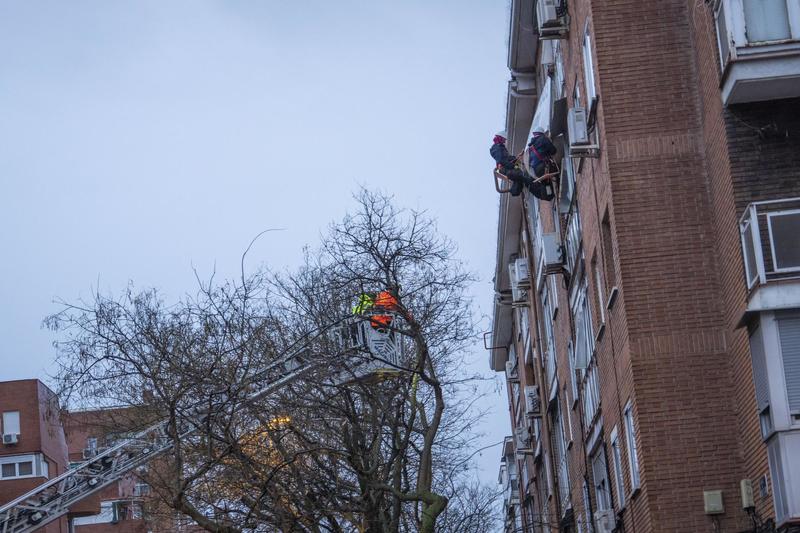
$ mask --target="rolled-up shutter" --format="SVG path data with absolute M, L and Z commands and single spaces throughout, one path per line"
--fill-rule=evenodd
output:
M 791 414 L 800 414 L 800 312 L 796 311 L 776 313 L 780 340 L 781 351 L 789 408 Z

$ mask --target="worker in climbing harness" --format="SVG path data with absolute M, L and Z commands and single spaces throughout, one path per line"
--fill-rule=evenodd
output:
M 509 154 L 506 144 L 505 132 L 499 132 L 494 138 L 490 153 L 497 165 L 497 172 L 506 179 L 512 182 L 510 192 L 512 196 L 518 196 L 525 187 L 537 198 L 548 201 L 554 198 L 552 186 L 549 182 L 553 175 L 546 174 L 547 165 L 540 162 L 539 157 L 543 161 L 554 153 L 547 150 L 534 147 L 534 141 L 538 141 L 535 135 L 528 147 L 530 167 L 537 175 L 537 179 L 532 178 L 524 166 L 524 162 L 519 160 L 526 154 L 516 157 Z M 552 143 L 547 140 L 552 148 Z M 542 170 L 540 175 L 537 170 Z
M 529 163 L 529 167 L 538 178 L 542 178 L 543 176 L 550 175 L 558 170 L 558 168 L 553 158 L 557 150 L 549 137 L 542 132 L 537 131 L 532 133 L 532 137 L 528 145 Z

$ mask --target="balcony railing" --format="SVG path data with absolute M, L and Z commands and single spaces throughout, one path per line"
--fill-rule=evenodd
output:
M 773 281 L 784 279 L 800 278 L 800 197 L 757 202 L 749 204 L 742 215 L 739 222 L 746 280 L 748 289 Z

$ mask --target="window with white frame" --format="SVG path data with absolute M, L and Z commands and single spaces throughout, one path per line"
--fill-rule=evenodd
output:
M 612 430 L 610 438 L 612 455 L 612 465 L 618 508 L 621 509 L 625 507 L 625 494 L 622 471 L 621 446 L 619 437 L 616 425 Z
M 600 324 L 605 324 L 605 302 L 606 302 L 604 290 L 604 285 L 602 278 L 601 270 L 599 267 L 596 254 L 592 262 L 595 285 L 596 297 L 596 303 L 598 311 Z
M 773 312 L 762 312 L 750 327 L 750 347 L 754 386 L 762 433 L 762 437 L 766 440 L 776 431 L 782 431 L 800 427 L 800 308 Z
M 38 477 L 49 477 L 49 467 L 47 461 L 41 453 L 34 454 L 24 454 L 8 456 L 0 456 L 0 480 Z
M 596 508 L 597 511 L 608 510 L 612 508 L 611 494 L 606 460 L 604 450 L 604 445 L 601 443 L 598 449 L 590 458 L 595 492 Z
M 633 492 L 640 487 L 640 476 L 638 454 L 636 442 L 634 417 L 631 403 L 629 401 L 624 410 L 624 420 L 629 463 L 629 467 L 631 480 L 631 488 Z
M 572 443 L 574 439 L 574 435 L 571 404 L 568 403 L 566 406 L 566 410 L 567 418 L 569 433 L 568 437 L 569 437 L 568 443 Z M 565 397 L 566 400 L 566 394 Z
M 587 484 L 585 479 L 584 479 L 582 487 L 583 488 L 582 493 L 583 500 L 584 518 L 587 525 L 587 529 L 589 532 L 593 531 L 591 517 L 589 486 Z
M 767 213 L 768 228 L 774 272 L 792 272 L 800 270 L 800 245 L 797 237 L 800 233 L 800 210 L 787 210 Z
M 575 365 L 576 369 L 582 369 L 588 366 L 593 357 L 594 349 L 594 331 L 590 307 L 588 300 L 588 289 L 585 277 L 582 281 L 575 282 L 580 288 L 575 291 L 572 296 L 572 303 L 571 307 L 575 323 Z
M 569 483 L 569 469 L 566 438 L 565 437 L 563 418 L 558 400 L 556 400 L 556 405 L 552 412 L 552 426 L 554 430 L 552 438 L 553 442 L 555 457 L 557 464 L 557 470 L 559 497 L 560 504 L 562 509 L 566 508 L 568 502 L 570 490 Z
M 593 360 L 585 372 L 583 381 L 582 396 L 584 411 L 584 423 L 587 428 L 591 427 L 597 415 L 600 405 L 598 370 L 595 362 Z
M 569 216 L 567 223 L 565 243 L 566 253 L 566 264 L 567 270 L 574 275 L 578 269 L 578 261 L 582 258 L 581 249 L 581 223 L 577 203 L 575 203 Z M 571 163 L 565 162 L 569 165 Z
M 73 524 L 77 526 L 108 523 L 116 523 L 119 519 L 119 507 L 115 501 L 102 501 L 100 504 L 100 511 L 98 514 L 81 517 L 77 517 L 73 519 Z
M 790 9 L 788 4 L 795 4 L 795 0 L 742 0 L 746 35 L 748 42 L 762 42 L 783 40 L 792 38 L 792 32 L 790 22 Z
M 715 14 L 718 42 L 722 65 L 725 66 L 731 53 L 731 46 L 739 49 L 754 45 L 776 44 L 793 39 L 800 39 L 800 4 L 795 0 L 718 0 Z
M 590 108 L 594 106 L 597 96 L 594 68 L 594 63 L 592 55 L 592 47 L 591 36 L 589 30 L 588 21 L 584 30 L 583 50 L 584 83 L 586 88 L 587 104 Z
M 21 433 L 20 428 L 20 411 L 7 411 L 2 413 L 2 424 L 3 422 L 2 430 L 3 434 L 11 434 L 18 435 Z
M 526 363 L 530 356 L 530 346 L 531 342 L 529 314 L 528 307 L 524 306 L 517 309 L 517 313 L 518 329 L 523 348 L 523 358 Z
M 570 406 L 573 405 L 578 396 L 578 391 L 577 387 L 578 379 L 576 374 L 575 359 L 575 352 L 573 342 L 570 340 L 568 344 L 568 356 L 570 372 L 569 378 L 571 395 L 570 402 Z
M 552 378 L 555 374 L 555 358 L 556 354 L 555 337 L 553 326 L 553 319 L 555 311 L 555 294 L 553 293 L 551 285 L 546 282 L 542 286 L 540 294 L 542 305 L 543 315 L 541 318 L 542 326 L 544 330 L 544 339 L 546 346 L 544 351 L 546 359 L 546 367 L 548 379 L 552 380 Z

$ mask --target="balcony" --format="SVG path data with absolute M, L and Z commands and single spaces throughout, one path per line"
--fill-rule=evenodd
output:
M 721 92 L 724 105 L 787 98 L 800 96 L 800 4 L 793 0 L 717 0 L 714 13 L 722 68 Z
M 739 221 L 744 268 L 747 287 L 750 293 L 748 311 L 757 311 L 781 309 L 800 306 L 800 221 L 800 197 L 750 203 L 746 208 Z

